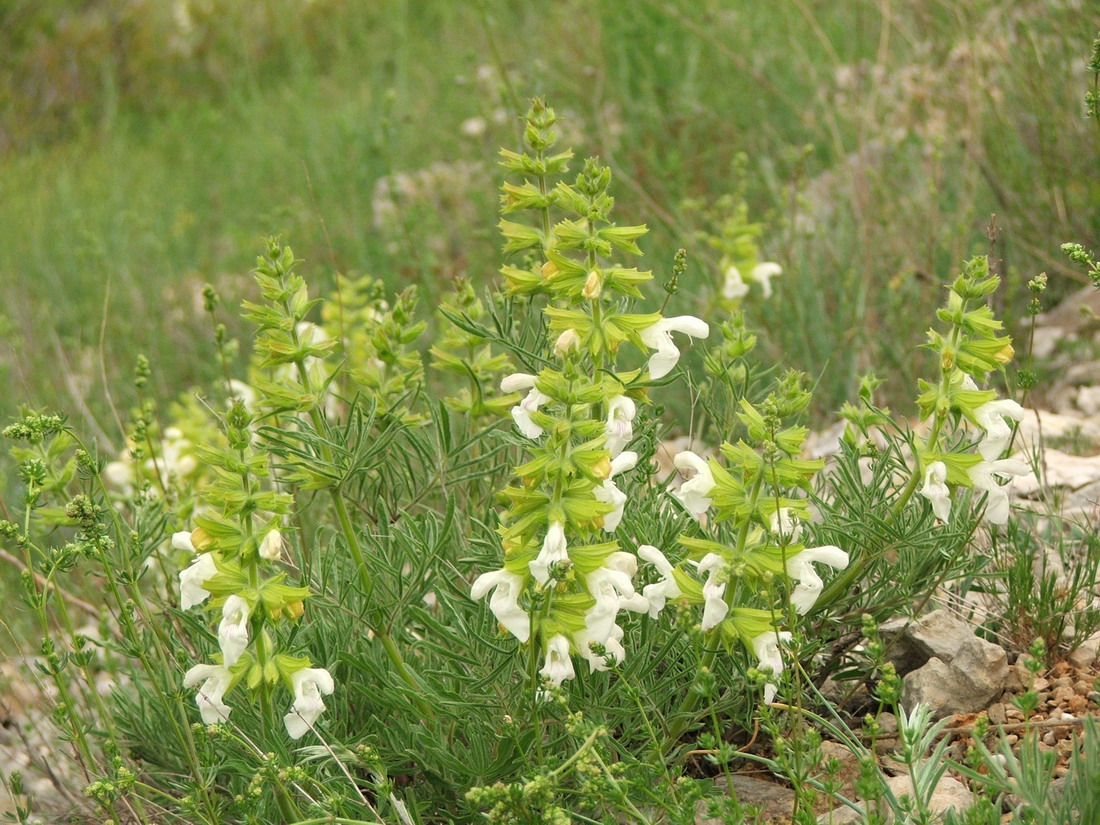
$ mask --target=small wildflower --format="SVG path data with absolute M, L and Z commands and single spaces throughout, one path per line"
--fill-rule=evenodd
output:
M 638 549 L 638 557 L 654 565 L 662 577 L 660 581 L 648 585 L 643 588 L 643 593 L 648 602 L 649 607 L 648 612 L 651 618 L 657 618 L 660 612 L 664 607 L 667 600 L 680 597 L 682 592 L 675 579 L 673 567 L 662 552 L 653 545 L 641 545 Z
M 987 461 L 993 461 L 999 458 L 1011 439 L 1012 431 L 1005 419 L 1010 418 L 1016 421 L 1022 420 L 1024 413 L 1023 406 L 1010 398 L 987 402 L 974 410 L 974 416 L 977 423 L 985 431 L 986 435 L 979 445 L 978 450 Z
M 560 685 L 564 680 L 574 678 L 575 673 L 569 650 L 569 640 L 563 634 L 556 634 L 546 642 L 544 667 L 538 672 L 554 685 Z
M 554 351 L 557 356 L 562 357 L 568 352 L 579 348 L 581 341 L 579 334 L 574 329 L 567 329 L 559 335 L 554 344 Z
M 636 413 L 636 403 L 628 397 L 623 395 L 619 395 L 612 398 L 608 404 L 608 415 L 606 426 L 607 441 L 606 446 L 612 458 L 618 456 L 624 449 L 633 437 L 632 423 Z
M 708 579 L 702 588 L 704 600 L 704 609 L 701 627 L 703 631 L 707 631 L 719 625 L 726 617 L 729 607 L 724 597 L 727 583 L 721 579 L 725 569 L 725 561 L 719 554 L 709 553 L 700 560 L 697 570 L 701 573 L 709 573 Z
M 569 562 L 566 537 L 564 531 L 564 525 L 560 522 L 553 522 L 549 527 L 540 552 L 536 558 L 530 562 L 529 567 L 531 573 L 539 583 L 544 584 L 549 580 L 549 568 L 556 563 Z
M 222 619 L 217 632 L 225 666 L 231 667 L 237 663 L 249 643 L 249 620 L 251 611 L 247 602 L 238 595 L 230 595 L 223 606 Z
M 203 553 L 197 557 L 191 565 L 179 573 L 181 604 L 181 609 L 186 610 L 205 601 L 212 594 L 201 586 L 218 573 L 212 553 Z
M 551 399 L 535 388 L 535 376 L 524 373 L 515 373 L 504 378 L 501 382 L 501 390 L 506 393 L 510 393 L 528 389 L 528 393 L 522 401 L 511 410 L 511 414 L 519 430 L 527 437 L 533 439 L 539 438 L 544 432 L 543 428 L 533 421 L 531 415 Z
M 724 281 L 722 291 L 723 297 L 729 300 L 735 300 L 745 297 L 749 292 L 749 286 L 744 282 L 739 269 L 735 266 L 731 265 L 727 269 L 724 276 Z
M 579 653 L 589 664 L 590 672 L 605 671 L 609 669 L 607 662 L 608 654 L 612 657 L 615 665 L 621 664 L 625 659 L 625 649 L 621 643 L 624 633 L 623 629 L 617 625 L 613 625 L 609 637 L 598 643 L 587 629 L 579 631 L 574 634 L 574 642 Z M 606 654 L 598 654 L 592 648 L 592 644 L 602 644 Z
M 265 535 L 261 543 L 258 551 L 261 558 L 270 561 L 278 561 L 282 555 L 282 549 L 283 543 L 281 531 L 275 527 Z
M 823 582 L 811 563 L 823 563 L 838 570 L 844 570 L 849 562 L 848 553 L 832 545 L 814 548 L 807 548 L 787 559 L 785 567 L 787 575 L 798 583 L 791 595 L 791 602 L 799 614 L 806 614 L 816 601 L 823 589 Z
M 1031 469 L 1026 463 L 1015 459 L 1002 459 L 1004 460 L 984 461 L 969 469 L 968 473 L 974 488 L 987 493 L 987 499 L 984 519 L 992 524 L 1003 525 L 1007 523 L 1010 509 L 1009 492 L 1012 483 L 1001 485 L 997 477 L 1030 475 Z
M 707 511 L 711 505 L 710 493 L 716 484 L 708 462 L 689 450 L 676 454 L 673 460 L 674 466 L 681 471 L 694 470 L 694 476 L 681 484 L 680 488 L 673 493 L 693 516 L 699 517 Z
M 325 708 L 321 695 L 331 695 L 334 691 L 334 681 L 327 669 L 317 668 L 304 668 L 292 674 L 291 679 L 295 698 L 290 712 L 284 716 L 284 723 L 289 736 L 295 740 L 301 738 L 314 724 Z
M 770 630 L 753 638 L 751 643 L 762 670 L 770 670 L 773 676 L 778 676 L 784 668 L 781 650 L 781 644 L 790 640 L 793 635 L 788 631 L 778 632 Z M 764 695 L 765 704 L 769 704 L 773 701 L 777 691 L 777 686 L 770 682 L 765 686 Z
M 657 351 L 651 357 L 648 364 L 651 379 L 659 379 L 668 374 L 677 364 L 680 354 L 671 337 L 673 331 L 680 332 L 694 338 L 706 338 L 709 334 L 709 327 L 707 323 L 693 316 L 686 315 L 669 318 L 663 318 L 640 332 L 640 338 L 646 346 Z
M 633 555 L 620 551 L 609 554 L 604 565 L 585 576 L 585 585 L 595 602 L 586 615 L 586 626 L 593 641 L 602 642 L 612 634 L 618 612 L 627 605 L 638 612 L 648 611 L 648 602 L 643 597 L 639 600 L 631 580 L 637 569 L 637 561 Z
M 946 465 L 941 461 L 936 461 L 929 465 L 925 473 L 924 485 L 918 492 L 931 502 L 934 514 L 942 521 L 946 522 L 950 519 L 951 501 L 951 493 L 946 483 L 947 473 Z
M 231 711 L 230 707 L 224 703 L 223 698 L 232 683 L 232 675 L 225 665 L 199 664 L 188 670 L 184 677 L 184 687 L 192 688 L 202 683 L 197 692 L 196 701 L 204 724 L 211 725 L 226 721 Z
M 771 519 L 770 527 L 772 532 L 778 536 L 783 544 L 791 544 L 797 542 L 802 532 L 801 521 L 795 516 L 791 516 L 791 509 L 783 507 L 778 509 Z
M 598 487 L 594 489 L 593 494 L 596 499 L 602 502 L 610 504 L 616 509 L 604 515 L 603 529 L 607 532 L 614 532 L 618 526 L 624 514 L 624 509 L 627 497 L 613 481 L 614 477 L 635 467 L 638 459 L 637 453 L 630 451 L 620 453 L 610 463 L 610 472 L 607 479 Z
M 753 281 L 760 284 L 763 292 L 764 299 L 770 298 L 773 292 L 770 282 L 771 278 L 778 276 L 782 273 L 782 267 L 778 264 L 774 262 L 766 262 L 755 265 L 751 274 Z
M 474 582 L 470 591 L 473 599 L 482 599 L 490 590 L 495 591 L 489 603 L 490 608 L 500 624 L 522 642 L 526 642 L 530 637 L 530 617 L 520 606 L 518 601 L 522 593 L 524 581 L 522 577 L 503 569 L 482 574 Z

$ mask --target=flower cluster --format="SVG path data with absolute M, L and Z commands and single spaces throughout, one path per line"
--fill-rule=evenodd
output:
M 1010 338 L 998 334 L 1002 327 L 984 301 L 999 286 L 999 278 L 989 274 L 987 258 L 981 256 L 966 263 L 963 272 L 951 286 L 946 306 L 938 311 L 938 318 L 950 326 L 946 336 L 932 329 L 929 333 L 929 347 L 939 354 L 940 380 L 934 384 L 921 380 L 919 401 L 922 418 L 929 419 L 927 440 L 918 451 L 923 486 L 917 492 L 929 501 L 936 517 L 945 522 L 951 517 L 952 488 L 965 487 L 985 495 L 984 519 L 990 523 L 1003 526 L 1008 520 L 1010 479 L 1031 473 L 1028 464 L 1017 459 L 1001 457 L 1013 438 L 1010 421 L 1020 422 L 1025 411 L 1015 400 L 998 398 L 995 389 L 980 390 L 977 381 L 984 381 L 988 373 L 1002 369 L 1014 356 Z M 973 450 L 948 444 L 949 425 L 963 423 L 981 433 Z
M 157 496 L 162 490 L 194 475 L 199 467 L 192 444 L 179 427 L 171 426 L 164 429 L 161 438 L 153 438 L 144 422 L 144 418 L 139 418 L 134 436 L 130 440 L 126 455 L 105 465 L 103 472 L 104 479 L 124 497 L 129 497 L 149 481 L 149 491 Z
M 321 696 L 333 693 L 333 680 L 326 670 L 313 667 L 308 658 L 290 655 L 280 650 L 280 626 L 300 619 L 310 588 L 290 585 L 278 567 L 284 559 L 285 541 L 282 526 L 293 499 L 279 490 L 270 481 L 270 454 L 254 445 L 256 420 L 239 398 L 233 401 L 226 417 L 224 447 L 205 446 L 197 448 L 199 459 L 214 472 L 215 480 L 201 491 L 201 503 L 193 517 L 196 528 L 173 535 L 172 547 L 195 557 L 179 575 L 181 609 L 186 610 L 209 603 L 220 619 L 216 632 L 219 650 L 213 662 L 196 665 L 186 672 L 183 685 L 197 689 L 196 702 L 206 725 L 226 721 L 231 711 L 225 696 L 242 682 L 254 693 L 260 693 L 266 709 L 270 694 L 281 681 L 295 697 L 283 721 L 290 736 L 297 739 L 310 729 L 325 707 Z M 306 361 L 323 353 L 330 345 L 318 335 L 300 333 L 302 321 L 291 316 L 280 319 L 276 328 L 298 345 L 273 347 L 271 340 L 257 344 L 258 353 L 267 357 L 271 368 L 295 367 L 299 380 L 309 386 L 308 373 L 325 367 Z M 287 278 L 293 259 L 289 249 L 279 251 L 278 259 L 264 259 L 269 271 L 257 271 L 266 296 L 273 300 L 289 288 L 301 308 L 307 307 L 304 284 L 289 284 Z M 273 325 L 279 306 L 252 305 L 252 315 L 263 314 Z M 260 404 L 271 405 L 271 397 L 261 390 Z M 309 398 L 315 404 L 322 402 L 314 393 Z
M 758 286 L 761 298 L 767 301 L 773 294 L 771 279 L 782 274 L 782 268 L 778 263 L 760 260 L 759 238 L 764 228 L 762 223 L 749 221 L 748 203 L 738 193 L 725 195 L 708 204 L 690 199 L 684 206 L 689 218 L 701 227 L 696 233 L 699 242 L 718 253 L 717 269 L 719 276 L 717 287 L 718 304 L 725 310 L 737 310 L 751 291 L 752 286 Z
M 343 372 L 350 380 L 351 385 L 374 403 L 379 412 L 408 424 L 419 423 L 423 417 L 411 410 L 423 385 L 423 365 L 415 343 L 426 328 L 426 322 L 414 320 L 419 297 L 415 286 L 408 287 L 396 296 L 392 304 L 384 298 L 384 284 L 368 275 L 354 279 L 342 279 L 336 297 L 322 305 L 322 319 L 326 329 L 337 330 L 345 365 Z
M 801 426 L 784 426 L 783 420 L 798 416 L 809 402 L 809 394 L 801 390 L 799 375 L 790 373 L 758 408 L 743 399 L 738 417 L 746 435 L 735 444 L 725 443 L 721 449 L 726 465 L 714 459 L 707 461 L 690 450 L 674 457 L 675 467 L 688 477 L 673 494 L 688 513 L 697 518 L 707 515 L 704 537 L 683 535 L 679 541 L 688 552 L 680 565 L 673 565 L 657 547 L 645 546 L 638 554 L 655 567 L 661 579 L 642 590 L 654 617 L 669 603 L 702 606 L 701 630 L 715 632 L 727 648 L 739 641 L 757 657 L 761 668 L 777 675 L 784 669 L 780 649 L 792 634 L 778 629 L 782 611 L 772 604 L 764 610 L 740 604 L 752 595 L 784 586 L 795 614 L 807 614 L 823 590 L 823 582 L 815 563 L 842 570 L 850 561 L 847 552 L 835 546 L 807 547 L 802 541 L 803 523 L 808 517 L 808 505 L 799 491 L 807 490 L 823 462 L 799 458 L 807 431 Z M 764 697 L 766 702 L 773 700 L 777 686 L 769 682 Z
M 610 222 L 609 169 L 590 159 L 573 185 L 550 180 L 563 174 L 572 153 L 548 154 L 555 140 L 553 111 L 537 100 L 527 116 L 528 153 L 503 152 L 505 169 L 524 176 L 523 184 L 504 184 L 503 212 L 529 211 L 536 217 L 534 226 L 503 219 L 500 225 L 506 239 L 505 251 L 525 253 L 523 266 L 505 266 L 502 271 L 511 294 L 547 298 L 543 311 L 553 336 L 554 364 L 536 373 L 515 373 L 504 378 L 500 388 L 512 401 L 511 417 L 530 457 L 515 470 L 519 483 L 502 491 L 510 506 L 500 530 L 505 559 L 502 568 L 482 574 L 473 584 L 472 595 L 479 599 L 491 594 L 488 604 L 502 627 L 523 643 L 539 645 L 545 660 L 540 674 L 552 685 L 574 677 L 573 655 L 580 656 L 594 672 L 622 663 L 626 653 L 618 617 L 622 611 L 651 612 L 651 602 L 633 586 L 639 560 L 616 540 L 628 499 L 621 486 L 640 460 L 630 446 L 635 417 L 651 382 L 668 376 L 681 356 L 673 333 L 704 339 L 709 325 L 694 317 L 622 312 L 625 300 L 642 298 L 639 288 L 652 274 L 616 262 L 618 256 L 642 254 L 635 241 L 647 230 L 642 226 L 619 227 Z M 648 356 L 646 369 L 619 370 L 616 365 L 623 343 Z M 564 212 L 567 216 L 552 224 L 551 212 Z

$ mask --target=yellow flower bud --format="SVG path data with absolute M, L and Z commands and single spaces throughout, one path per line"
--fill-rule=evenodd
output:
M 592 270 L 589 274 L 582 292 L 582 296 L 589 300 L 593 300 L 599 297 L 602 291 L 602 279 L 598 270 Z
M 611 473 L 611 462 L 608 456 L 604 456 L 593 468 L 593 475 L 601 479 L 607 479 Z
M 302 600 L 297 601 L 286 604 L 285 609 L 289 618 L 293 620 L 299 619 L 304 614 L 304 604 Z
M 558 273 L 559 269 L 555 263 L 551 261 L 546 261 L 542 266 L 540 272 L 543 278 L 548 280 Z
M 214 541 L 212 536 L 200 527 L 191 532 L 191 542 L 196 551 L 200 553 L 206 552 L 212 548 Z
M 993 357 L 996 362 L 1002 364 L 1007 364 L 1014 358 L 1014 349 L 1011 344 L 1006 344 L 1003 348 L 998 351 Z
M 562 358 L 568 350 L 578 348 L 580 344 L 580 338 L 577 332 L 572 329 L 566 329 L 558 338 L 555 343 L 554 348 L 555 354 Z

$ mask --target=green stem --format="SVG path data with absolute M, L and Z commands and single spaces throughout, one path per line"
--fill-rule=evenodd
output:
M 152 645 L 158 657 L 156 668 L 148 657 L 145 642 L 135 634 L 127 634 L 127 639 L 147 674 L 154 679 L 159 675 L 164 679 L 158 692 L 166 711 L 165 715 L 178 742 L 182 744 L 188 766 L 199 790 L 208 823 L 215 825 L 221 821 L 211 798 L 199 764 L 198 754 L 182 702 L 178 697 L 171 703 L 168 698 L 177 696 L 176 685 L 167 683 L 168 676 L 178 670 L 167 654 L 172 648 L 159 618 L 154 618 L 141 590 L 136 584 L 138 577 L 132 566 L 132 555 L 126 554 L 126 592 L 133 605 L 142 616 L 146 627 L 151 629 L 158 644 Z M 119 611 L 127 612 L 127 605 L 112 562 L 101 548 L 98 559 L 104 573 L 110 593 Z M 119 512 L 109 507 L 117 541 L 123 541 L 130 533 Z M 109 493 L 101 475 L 96 475 L 96 482 L 103 500 L 109 502 Z M 78 436 L 70 431 L 78 447 L 93 455 Z M 120 627 L 124 629 L 130 626 L 130 622 L 120 621 Z
M 418 709 L 425 717 L 432 718 L 434 713 L 431 707 L 420 694 L 424 686 L 406 664 L 384 621 L 373 613 L 367 620 L 399 676 L 413 691 L 412 698 Z M 365 599 L 369 600 L 373 587 L 373 582 L 342 494 L 338 487 L 330 487 L 329 491 L 345 541 L 351 554 Z M 316 398 L 309 412 L 312 425 L 319 436 L 325 432 L 323 417 L 318 406 L 321 398 Z M 308 394 L 313 395 L 313 387 L 303 357 L 295 361 L 303 388 Z M 335 463 L 331 448 L 322 438 L 320 445 L 321 459 L 330 465 Z M 301 341 L 296 330 L 292 334 L 295 346 L 300 347 Z M 284 308 L 289 315 L 293 313 L 287 303 Z
M 667 753 L 673 747 L 690 724 L 689 720 L 698 705 L 700 695 L 693 691 L 688 693 L 675 715 L 676 720 L 666 737 L 663 752 Z M 713 665 L 720 648 L 717 635 L 721 631 L 719 626 L 708 632 L 707 636 L 714 641 L 714 645 L 706 650 L 700 663 L 699 670 L 710 669 Z M 763 467 L 753 482 L 750 491 L 749 512 L 755 511 L 763 485 Z M 739 528 L 734 555 L 739 558 L 743 553 L 751 525 L 747 518 Z M 736 589 L 727 585 L 725 595 L 726 602 L 731 606 Z
M 877 560 L 879 553 L 863 555 L 847 568 L 843 574 L 832 581 L 815 602 L 810 615 L 816 614 L 823 610 L 849 590 L 871 563 Z M 904 488 L 892 507 L 886 521 L 887 525 L 894 522 L 902 513 L 914 495 L 921 480 L 920 463 L 918 459 Z M 933 416 L 933 421 L 925 442 L 925 450 L 938 443 L 939 436 L 944 423 L 944 416 L 937 403 Z M 946 397 L 954 367 L 944 369 L 941 361 L 940 398 Z M 949 337 L 948 347 L 955 353 L 960 343 L 961 330 L 954 326 Z M 965 312 L 967 301 L 964 301 L 962 311 Z

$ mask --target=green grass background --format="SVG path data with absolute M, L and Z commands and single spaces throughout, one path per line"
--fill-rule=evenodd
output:
M 771 357 L 806 370 L 819 382 L 816 408 L 822 417 L 852 394 L 854 373 L 875 366 L 895 401 L 911 397 L 917 366 L 912 355 L 942 294 L 938 286 L 966 255 L 987 251 L 985 228 L 992 212 L 1003 229 L 1007 313 L 1014 316 L 1025 280 L 1045 269 L 1058 295 L 1079 286 L 1057 249 L 1067 239 L 1096 245 L 1100 234 L 1099 131 L 1082 117 L 1088 49 L 1100 26 L 1100 6 L 1068 0 L 897 2 L 784 0 L 772 3 L 683 0 L 620 2 L 423 2 L 328 0 L 71 2 L 16 0 L 0 10 L 0 360 L 0 414 L 9 415 L 22 404 L 63 408 L 113 439 L 132 397 L 127 380 L 138 352 L 152 359 L 154 392 L 167 399 L 214 372 L 211 338 L 199 295 L 203 282 L 214 282 L 230 307 L 250 289 L 248 273 L 265 235 L 279 234 L 293 245 L 316 284 L 331 283 L 332 272 L 368 271 L 398 287 L 415 281 L 430 291 L 462 272 L 488 285 L 498 269 L 495 151 L 518 143 L 515 116 L 530 95 L 545 95 L 564 118 L 561 131 L 580 156 L 600 153 L 616 172 L 619 220 L 649 223 L 646 265 L 667 272 L 677 246 L 689 247 L 695 279 L 717 278 L 693 239 L 680 204 L 688 197 L 716 197 L 736 186 L 730 163 L 746 152 L 745 194 L 755 216 L 766 218 L 765 252 L 785 267 L 776 298 L 751 312 Z M 379 180 L 433 169 L 444 182 L 401 204 L 396 222 L 376 225 Z M 689 279 L 672 310 L 698 311 L 703 287 Z M 485 119 L 485 133 L 468 137 L 461 128 L 471 118 Z

